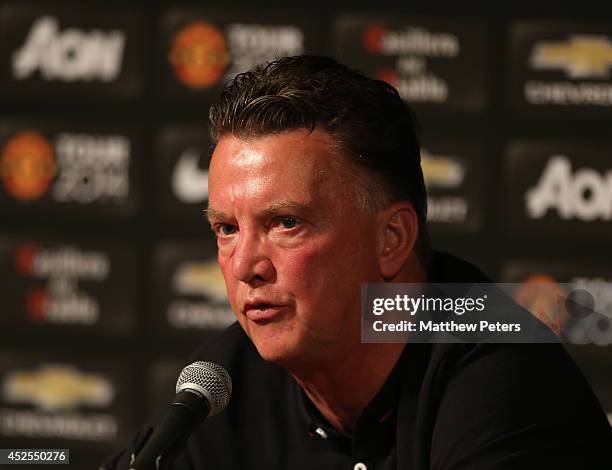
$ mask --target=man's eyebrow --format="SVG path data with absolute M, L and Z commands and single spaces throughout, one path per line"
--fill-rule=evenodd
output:
M 278 201 L 271 204 L 261 210 L 261 213 L 266 216 L 271 216 L 278 215 L 289 212 L 290 213 L 308 214 L 312 212 L 310 205 L 294 201 L 282 200 L 284 201 Z
M 226 220 L 230 217 L 229 216 L 223 212 L 212 208 L 208 208 L 203 210 L 203 212 L 205 215 L 208 221 L 211 222 L 214 220 Z
M 294 201 L 287 201 L 283 200 L 272 203 L 258 212 L 259 216 L 267 217 L 281 215 L 285 213 L 295 213 L 307 215 L 312 214 L 313 210 L 310 205 Z M 203 212 L 210 223 L 214 220 L 226 220 L 230 219 L 230 216 L 223 212 L 212 208 L 203 209 Z

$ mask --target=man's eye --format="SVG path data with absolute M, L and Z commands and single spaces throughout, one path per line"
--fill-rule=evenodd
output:
M 236 227 L 232 225 L 228 224 L 219 224 L 216 229 L 218 234 L 224 236 L 232 235 L 236 231 Z
M 282 228 L 290 229 L 295 227 L 299 225 L 299 223 L 298 219 L 294 217 L 287 216 L 285 217 L 280 218 L 280 224 L 284 227 Z

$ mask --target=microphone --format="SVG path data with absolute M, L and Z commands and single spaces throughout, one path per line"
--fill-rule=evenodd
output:
M 166 414 L 139 452 L 137 456 L 132 455 L 130 470 L 161 470 L 167 465 L 172 462 L 195 428 L 207 417 L 213 416 L 223 410 L 229 402 L 232 390 L 231 378 L 225 369 L 219 365 L 211 362 L 197 361 L 187 366 L 181 371 L 176 386 L 176 394 Z

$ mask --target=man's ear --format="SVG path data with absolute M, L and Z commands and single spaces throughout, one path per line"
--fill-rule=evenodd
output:
M 378 252 L 379 268 L 381 276 L 386 280 L 390 280 L 396 277 L 408 261 L 415 247 L 418 234 L 418 218 L 415 210 L 411 203 L 406 201 L 401 201 L 391 205 L 379 214 Z

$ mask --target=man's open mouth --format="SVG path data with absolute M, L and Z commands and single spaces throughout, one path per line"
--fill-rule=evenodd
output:
M 245 310 L 265 310 L 270 308 L 277 307 L 277 305 L 275 305 L 267 303 L 258 303 L 256 304 L 247 304 Z

